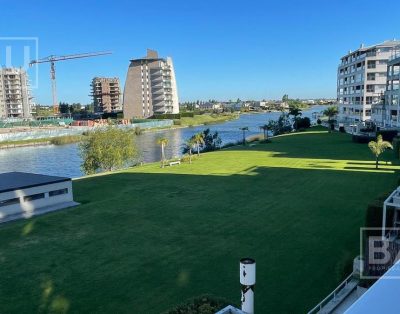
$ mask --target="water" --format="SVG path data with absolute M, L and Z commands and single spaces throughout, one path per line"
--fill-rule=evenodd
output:
M 144 162 L 152 162 L 160 160 L 160 148 L 156 143 L 157 138 L 162 137 L 168 138 L 169 142 L 166 151 L 167 158 L 178 157 L 181 153 L 183 143 L 194 134 L 208 128 L 213 132 L 218 131 L 223 143 L 234 142 L 242 139 L 242 132 L 238 129 L 246 126 L 250 130 L 246 132 L 246 136 L 260 133 L 259 127 L 269 121 L 278 119 L 280 113 L 276 112 L 271 113 L 245 114 L 241 115 L 239 119 L 219 124 L 178 129 L 166 130 L 145 133 L 137 137 L 136 141 L 142 158 Z M 79 149 L 77 144 L 67 144 L 69 145 L 55 146 L 51 145 L 45 146 L 25 147 L 0 150 L 0 172 L 16 171 L 29 172 L 53 175 L 72 177 L 79 177 L 83 175 L 80 169 L 81 159 L 79 153 Z M 303 117 L 308 116 L 313 122 L 312 115 L 313 112 L 322 112 L 327 106 L 315 106 L 309 110 L 303 112 Z

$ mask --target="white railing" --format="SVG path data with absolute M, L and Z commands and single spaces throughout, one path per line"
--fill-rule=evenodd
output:
M 306 314 L 314 314 L 320 312 L 324 306 L 328 304 L 330 301 L 335 300 L 336 300 L 337 295 L 341 290 L 347 286 L 349 282 L 353 279 L 353 273 L 351 273 L 343 282 L 315 307 Z

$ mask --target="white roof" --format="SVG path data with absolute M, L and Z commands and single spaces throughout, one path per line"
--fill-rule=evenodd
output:
M 344 313 L 347 314 L 376 314 L 380 313 L 391 314 L 400 314 L 400 303 L 399 299 L 400 293 L 400 261 L 398 261 L 369 289 Z

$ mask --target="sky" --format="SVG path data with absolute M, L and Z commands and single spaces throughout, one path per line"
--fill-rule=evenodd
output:
M 279 99 L 286 93 L 291 98 L 336 98 L 336 72 L 340 57 L 349 51 L 359 48 L 360 44 L 370 45 L 394 38 L 400 38 L 400 29 L 397 14 L 400 10 L 400 1 L 318 0 L 242 1 L 228 0 L 134 1 L 114 0 L 62 1 L 18 1 L 0 0 L 1 13 L 0 24 L 0 66 L 6 64 L 6 46 L 11 47 L 12 66 L 24 65 L 23 46 L 27 45 L 32 48 L 29 56 L 34 60 L 37 46 L 38 57 L 100 51 L 113 51 L 112 55 L 58 62 L 56 66 L 58 101 L 90 103 L 90 81 L 95 76 L 119 77 L 123 88 L 130 59 L 144 57 L 147 48 L 156 49 L 162 57 L 171 56 L 174 63 L 180 101 L 246 99 Z M 50 66 L 47 62 L 29 70 L 35 101 L 41 104 L 51 104 Z M 37 38 L 38 46 L 33 40 L 21 38 Z

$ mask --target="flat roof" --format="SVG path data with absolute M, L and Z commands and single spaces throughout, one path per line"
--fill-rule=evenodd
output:
M 373 314 L 377 313 L 394 314 L 400 313 L 399 290 L 400 292 L 400 261 L 398 261 L 374 284 L 344 313 L 347 314 Z
M 66 177 L 52 176 L 39 174 L 19 172 L 8 172 L 6 173 L 0 173 L 0 193 L 12 191 L 19 189 L 28 188 L 55 183 L 68 181 L 72 179 Z

